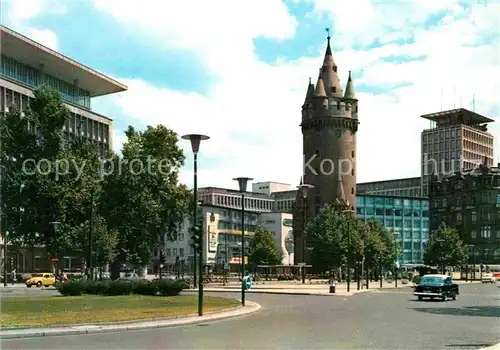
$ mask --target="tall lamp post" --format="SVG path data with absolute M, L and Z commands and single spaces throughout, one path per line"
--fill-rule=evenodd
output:
M 350 290 L 351 272 L 350 262 L 351 242 L 351 237 L 350 222 L 348 222 L 347 229 L 348 238 L 347 257 L 346 267 L 347 269 L 347 292 L 351 291 Z M 350 209 L 350 204 L 348 200 L 347 199 L 346 204 L 347 209 L 343 210 L 342 213 L 345 214 L 349 213 L 354 214 L 354 211 Z
M 445 273 L 444 260 L 443 245 L 445 242 L 445 240 L 440 238 L 436 239 L 436 240 L 440 245 L 439 249 L 440 251 L 440 263 L 441 273 L 443 274 Z
M 395 286 L 397 289 L 398 283 L 398 273 L 399 265 L 398 258 L 397 247 L 398 243 L 397 242 L 397 238 L 398 234 L 396 233 L 394 233 L 394 237 L 395 241 L 394 245 L 394 249 L 396 257 L 396 261 L 395 261 L 393 270 L 394 274 L 395 282 Z
M 193 195 L 193 227 L 197 226 L 197 209 L 198 205 L 197 192 L 197 157 L 201 141 L 209 139 L 209 136 L 198 134 L 189 134 L 181 136 L 183 140 L 188 140 L 191 142 L 192 151 L 194 156 L 194 172 Z M 199 264 L 198 297 L 198 312 L 199 316 L 203 316 L 203 246 L 203 235 L 204 234 L 200 233 L 199 238 Z M 194 259 L 194 266 L 195 264 L 194 272 L 196 276 L 196 250 L 195 248 Z M 196 286 L 196 279 L 195 277 L 194 282 Z
M 239 190 L 241 193 L 241 218 L 242 234 L 241 257 L 241 270 L 242 278 L 241 301 L 243 306 L 245 306 L 245 291 L 246 287 L 244 282 L 245 272 L 245 223 L 244 219 L 245 211 L 245 197 L 244 195 L 246 191 L 248 182 L 249 181 L 253 180 L 253 178 L 245 177 L 240 177 L 236 178 L 233 178 L 233 180 L 237 181 L 239 186 Z
M 302 255 L 302 264 L 303 262 L 302 271 L 302 284 L 305 284 L 305 280 L 306 274 L 305 275 L 306 254 L 306 239 L 305 234 L 306 236 L 307 218 L 307 200 L 308 190 L 314 188 L 314 186 L 309 184 L 304 183 L 296 187 L 302 190 L 303 206 L 303 223 L 301 239 Z

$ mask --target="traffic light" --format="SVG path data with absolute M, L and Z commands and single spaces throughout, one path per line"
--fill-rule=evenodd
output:
M 200 240 L 201 242 L 201 229 L 199 226 L 195 226 L 191 228 L 191 233 L 192 247 L 194 248 L 195 252 L 199 252 L 201 249 Z

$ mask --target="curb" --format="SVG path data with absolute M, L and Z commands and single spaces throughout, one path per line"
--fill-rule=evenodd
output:
M 118 332 L 125 331 L 164 328 L 186 325 L 192 325 L 202 323 L 224 320 L 238 317 L 250 314 L 258 311 L 262 305 L 247 300 L 245 307 L 240 306 L 235 308 L 231 308 L 227 310 L 211 312 L 200 317 L 196 315 L 181 316 L 157 321 L 138 321 L 131 323 L 97 324 L 93 325 L 89 324 L 83 325 L 54 328 L 32 328 L 15 330 L 11 332 L 10 329 L 0 331 L 0 339 L 14 339 L 40 337 L 49 336 L 72 335 Z

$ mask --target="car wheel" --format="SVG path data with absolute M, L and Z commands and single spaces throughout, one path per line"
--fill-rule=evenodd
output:
M 442 296 L 444 297 L 441 297 L 442 302 L 443 301 L 447 301 L 447 297 L 446 296 Z
M 36 285 L 39 289 L 42 285 L 42 282 L 39 281 L 39 283 L 38 281 Z
M 421 301 L 423 300 L 423 296 L 418 296 L 418 300 Z
M 27 285 L 27 288 L 31 288 L 33 286 L 31 285 Z
M 456 298 L 456 293 L 453 293 L 452 296 L 452 300 L 456 300 L 457 296 Z

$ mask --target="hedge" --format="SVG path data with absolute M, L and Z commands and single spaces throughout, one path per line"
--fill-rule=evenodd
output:
M 184 280 L 173 280 L 161 279 L 151 280 L 141 279 L 135 280 L 119 279 L 113 281 L 109 280 L 72 280 L 56 284 L 56 287 L 60 294 L 66 296 L 77 296 L 85 294 L 101 295 L 106 296 L 114 296 L 134 294 L 143 295 L 150 295 L 173 296 L 178 295 L 184 289 L 190 287 Z

